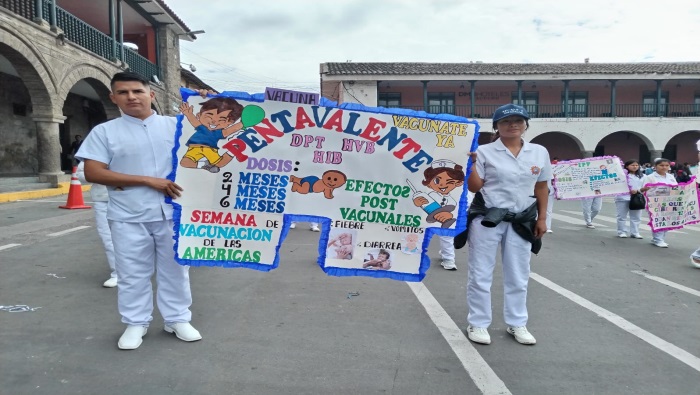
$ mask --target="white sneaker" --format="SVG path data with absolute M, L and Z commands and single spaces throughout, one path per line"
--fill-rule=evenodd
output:
M 619 238 L 626 238 L 628 237 L 627 234 L 623 233 L 618 233 L 617 236 Z
M 485 344 L 490 344 L 491 340 L 490 336 L 486 328 L 474 327 L 470 325 L 467 328 L 467 335 L 470 340 L 476 343 Z
M 587 225 L 586 223 L 586 227 L 590 229 L 595 229 L 595 227 L 592 223 L 588 223 Z
M 515 339 L 518 343 L 528 345 L 532 345 L 536 344 L 536 340 L 529 332 L 525 326 L 520 327 L 508 327 L 507 332 L 515 337 Z
M 690 260 L 692 266 L 696 268 L 700 269 L 700 258 L 697 258 L 691 255 Z
M 311 231 L 316 232 L 320 232 L 320 229 L 318 225 L 316 224 L 312 224 L 312 225 L 310 229 Z
M 109 288 L 113 288 L 117 286 L 118 277 L 111 277 L 103 283 L 103 287 Z
M 291 229 L 295 229 L 296 227 L 296 222 L 292 222 L 289 227 Z
M 546 233 L 552 233 L 554 232 L 550 229 L 548 229 L 547 228 Z
M 457 268 L 455 262 L 452 260 L 442 260 L 441 264 L 444 269 L 447 270 L 457 270 Z
M 632 237 L 630 238 L 639 239 L 643 239 L 643 237 L 639 234 L 634 234 L 630 236 Z
M 124 350 L 130 350 L 137 349 L 142 343 L 142 338 L 147 332 L 147 327 L 142 326 L 138 325 L 129 325 L 124 332 L 120 338 L 118 342 L 118 348 Z
M 164 330 L 169 333 L 175 333 L 176 337 L 184 341 L 190 342 L 199 340 L 203 339 L 201 335 L 190 323 L 186 322 L 179 322 L 181 323 L 165 324 Z
M 657 247 L 664 248 L 668 248 L 669 246 L 666 242 L 662 241 L 652 241 L 652 244 Z

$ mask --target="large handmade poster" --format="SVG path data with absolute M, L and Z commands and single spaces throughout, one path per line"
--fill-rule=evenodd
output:
M 553 166 L 553 183 L 556 199 L 565 200 L 581 199 L 599 196 L 611 196 L 629 193 L 629 188 L 622 161 L 616 156 L 607 156 L 559 162 Z
M 686 225 L 692 224 L 700 222 L 699 193 L 695 176 L 688 182 L 678 184 L 680 185 L 654 184 L 649 184 L 650 189 L 645 192 L 647 203 L 647 210 L 649 214 L 650 220 L 649 224 L 653 231 L 663 231 L 682 228 Z
M 280 248 L 292 220 L 320 222 L 322 227 L 319 249 L 319 264 L 326 273 L 340 276 L 359 275 L 418 281 L 424 277 L 430 263 L 425 251 L 433 234 L 454 236 L 466 227 L 466 174 L 468 153 L 477 144 L 478 122 L 450 115 L 429 115 L 412 111 L 370 108 L 354 104 L 339 106 L 322 98 L 319 105 L 275 101 L 266 96 L 232 92 L 204 99 L 184 89 L 182 113 L 179 118 L 172 179 L 185 189 L 182 196 L 172 201 L 175 208 L 176 260 L 182 264 L 200 266 L 246 267 L 266 271 L 279 266 Z M 308 102 L 305 95 L 285 95 L 292 100 Z

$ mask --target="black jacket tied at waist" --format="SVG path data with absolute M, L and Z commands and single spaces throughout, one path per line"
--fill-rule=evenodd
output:
M 503 221 L 510 222 L 515 232 L 524 239 L 531 243 L 531 252 L 536 254 L 540 251 L 542 244 L 541 238 L 536 238 L 533 231 L 537 220 L 537 201 L 520 213 L 513 213 L 506 209 L 498 208 L 487 208 L 481 192 L 477 192 L 469 208 L 467 216 L 467 229 L 454 238 L 454 244 L 455 248 L 460 249 L 466 244 L 470 225 L 474 218 L 478 216 L 484 216 L 480 224 L 486 227 L 494 227 Z

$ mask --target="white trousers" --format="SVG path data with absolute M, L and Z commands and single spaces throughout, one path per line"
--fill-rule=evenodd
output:
M 596 197 L 592 198 L 587 198 L 581 200 L 582 207 L 584 220 L 585 220 L 586 224 L 591 224 L 596 215 L 599 213 L 602 208 L 602 201 L 603 203 L 602 197 Z
M 115 265 L 115 256 L 111 233 L 107 217 L 107 206 L 108 202 L 99 201 L 95 201 L 92 203 L 95 215 L 96 227 L 103 244 L 108 262 L 111 272 L 110 276 L 113 278 L 117 276 Z
M 652 242 L 665 242 L 665 237 L 668 231 L 660 231 L 658 232 L 653 232 L 652 235 Z
M 551 230 L 552 228 L 551 224 L 552 222 L 553 204 L 554 206 L 555 195 L 548 195 L 548 201 L 546 215 L 546 226 L 547 230 Z
M 152 319 L 153 303 L 153 293 L 151 278 L 156 271 L 157 297 L 157 304 L 165 323 L 189 322 L 191 318 L 190 306 L 192 302 L 189 278 L 189 267 L 179 265 L 174 259 L 173 221 L 168 220 L 154 222 L 136 223 L 109 221 L 116 255 L 116 266 L 118 277 L 118 307 L 123 322 L 129 325 L 148 325 Z
M 450 261 L 454 262 L 455 260 L 454 238 L 449 236 L 439 236 L 440 244 L 440 255 L 442 260 L 446 261 Z
M 467 298 L 468 308 L 468 321 L 472 326 L 486 328 L 492 323 L 491 289 L 496 261 L 496 257 L 499 245 L 501 249 L 503 276 L 504 300 L 504 321 L 509 326 L 526 326 L 528 319 L 528 315 L 526 303 L 528 282 L 530 273 L 531 243 L 525 240 L 514 231 L 511 223 L 503 222 L 493 228 L 488 228 L 481 225 L 482 217 L 477 217 L 471 222 L 468 239 L 469 246 Z
M 617 230 L 618 234 L 624 233 L 625 234 L 635 235 L 639 234 L 639 227 L 643 210 L 629 210 L 629 201 L 615 201 L 617 216 Z M 627 221 L 629 216 L 629 226 L 628 228 Z

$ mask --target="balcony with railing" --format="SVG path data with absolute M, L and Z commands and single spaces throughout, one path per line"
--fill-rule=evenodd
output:
M 109 61 L 114 61 L 121 56 L 123 61 L 128 65 L 130 70 L 139 74 L 147 80 L 151 80 L 153 76 L 162 77 L 158 66 L 131 49 L 119 43 L 115 39 L 93 27 L 60 7 L 55 6 L 55 25 L 62 30 L 65 38 L 78 45 Z M 53 4 L 49 1 L 41 1 L 42 7 L 36 7 L 37 0 L 0 0 L 0 6 L 20 16 L 30 20 L 44 20 L 51 23 Z
M 532 118 L 608 118 L 613 117 L 611 104 L 577 104 L 571 105 L 566 108 L 560 104 L 526 104 L 525 107 Z M 614 117 L 624 118 L 639 117 L 668 117 L 672 118 L 691 117 L 700 117 L 700 104 L 695 103 L 687 104 L 660 104 L 657 109 L 656 104 L 643 104 L 615 104 Z M 414 106 L 398 105 L 400 106 L 387 106 L 391 108 L 402 108 L 436 114 L 450 114 L 470 118 L 487 119 L 492 117 L 494 112 L 501 105 L 473 105 L 473 111 L 471 105 L 444 105 Z

